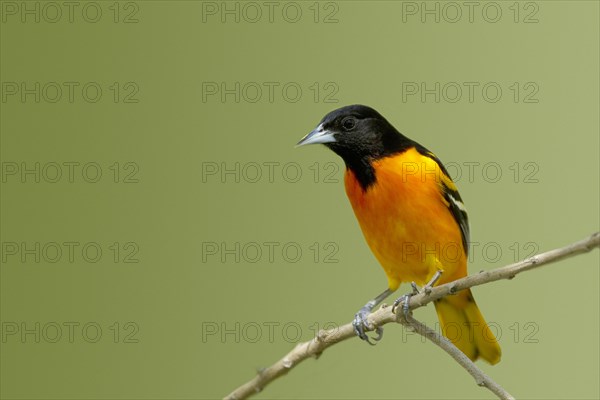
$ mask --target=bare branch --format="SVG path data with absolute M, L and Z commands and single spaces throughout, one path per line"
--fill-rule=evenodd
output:
M 597 232 L 587 238 L 564 247 L 548 251 L 507 266 L 471 275 L 443 285 L 433 287 L 430 292 L 414 295 L 410 300 L 409 309 L 413 310 L 426 305 L 431 302 L 464 289 L 504 279 L 511 279 L 520 273 L 526 271 L 570 257 L 588 252 L 595 248 L 600 247 L 600 232 Z M 339 342 L 355 337 L 352 324 L 347 324 L 340 327 L 328 330 L 321 330 L 314 339 L 299 344 L 283 358 L 271 366 L 261 370 L 255 378 L 241 386 L 228 395 L 226 399 L 244 399 L 260 391 L 272 381 L 288 372 L 305 359 L 312 357 L 318 357 L 327 348 Z M 411 320 L 421 325 L 412 325 L 418 332 L 424 335 L 446 351 L 475 378 L 479 385 L 481 383 L 501 398 L 511 398 L 509 394 L 496 384 L 463 355 L 469 362 L 468 367 L 456 358 L 456 354 L 450 352 L 441 344 L 445 339 L 417 321 Z M 411 323 L 392 313 L 391 307 L 381 307 L 368 317 L 373 329 L 391 322 L 404 323 Z M 439 337 L 443 338 L 437 342 L 433 339 Z M 429 331 L 433 332 L 435 336 L 430 335 Z
M 486 374 L 451 342 L 446 338 L 419 321 L 409 315 L 406 319 L 402 318 L 399 323 L 412 329 L 419 334 L 433 342 L 445 351 L 473 377 L 478 385 L 485 387 L 498 396 L 499 399 L 506 400 L 514 400 L 515 398 Z

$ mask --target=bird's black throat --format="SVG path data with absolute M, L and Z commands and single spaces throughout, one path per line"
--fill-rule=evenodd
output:
M 416 143 L 401 134 L 390 126 L 391 129 L 380 131 L 373 140 L 366 140 L 366 139 L 355 141 L 348 146 L 347 143 L 332 143 L 327 146 L 342 158 L 347 168 L 353 172 L 364 193 L 377 182 L 377 175 L 372 163 L 387 157 L 391 157 L 402 153 L 408 149 L 415 146 Z
M 347 169 L 351 170 L 354 174 L 364 193 L 370 187 L 376 183 L 377 178 L 375 170 L 372 164 L 372 160 L 364 159 L 356 159 L 344 160 Z

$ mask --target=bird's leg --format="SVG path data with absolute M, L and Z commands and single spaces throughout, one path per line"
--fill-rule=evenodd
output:
M 416 286 L 415 282 L 411 282 L 412 292 L 404 295 L 394 301 L 392 308 L 392 312 L 395 312 L 396 307 L 401 303 L 403 303 L 403 313 L 406 318 L 409 312 L 409 308 L 410 298 L 414 295 L 424 292 L 427 294 L 431 294 L 431 289 L 435 283 L 439 280 L 443 272 L 441 269 L 437 269 L 434 275 L 430 281 L 420 290 Z
M 441 276 L 443 272 L 443 270 L 439 269 L 437 269 L 434 275 L 430 281 L 422 288 L 422 291 L 426 293 L 426 294 L 430 294 L 431 293 L 431 289 L 439 279 Z
M 367 319 L 372 310 L 393 292 L 392 290 L 388 288 L 383 292 L 371 300 L 356 313 L 354 319 L 352 323 L 356 334 L 358 336 L 363 340 L 367 341 L 369 344 L 374 345 L 375 343 L 371 341 L 369 337 L 365 334 L 365 329 L 371 329 Z M 377 341 L 381 340 L 383 333 L 383 328 L 379 326 L 375 329 L 378 336 L 373 340 Z

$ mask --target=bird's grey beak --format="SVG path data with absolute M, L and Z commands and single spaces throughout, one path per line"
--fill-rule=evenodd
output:
M 295 147 L 311 144 L 320 144 L 336 142 L 334 135 L 332 132 L 324 129 L 322 123 L 320 125 L 300 140 Z

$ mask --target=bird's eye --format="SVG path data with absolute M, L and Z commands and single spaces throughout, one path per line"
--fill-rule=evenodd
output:
M 356 125 L 356 119 L 352 117 L 349 117 L 342 120 L 342 127 L 345 129 L 343 130 L 349 131 L 353 129 Z

